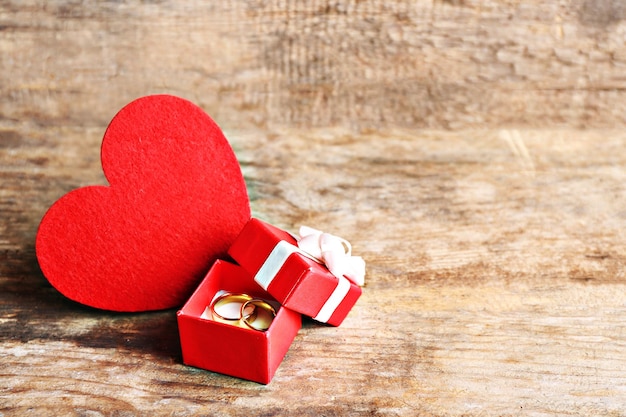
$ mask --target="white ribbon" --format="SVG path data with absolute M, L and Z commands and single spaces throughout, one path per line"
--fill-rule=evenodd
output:
M 335 276 L 341 280 L 344 276 L 357 285 L 364 286 L 365 268 L 365 262 L 361 256 L 351 256 L 351 245 L 346 239 L 305 226 L 301 226 L 299 232 L 300 238 L 297 242 L 298 247 L 319 262 L 325 264 L 329 271 Z
M 312 317 L 316 320 L 324 323 L 328 322 L 335 311 L 339 306 L 348 293 L 350 289 L 350 281 L 344 277 L 340 277 L 337 286 L 315 317 Z
M 266 291 L 282 267 L 291 254 L 295 252 L 305 254 L 295 246 L 281 239 L 273 249 L 255 275 L 254 280 Z

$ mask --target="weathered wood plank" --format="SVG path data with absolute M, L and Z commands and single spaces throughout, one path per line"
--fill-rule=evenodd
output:
M 624 68 L 626 57 L 624 6 L 614 0 L 576 0 L 561 2 L 481 1 L 329 1 L 290 1 L 210 3 L 200 1 L 147 3 L 134 1 L 89 4 L 54 1 L 41 6 L 36 2 L 4 2 L 0 9 L 1 95 L 10 99 L 0 103 L 3 119 L 54 123 L 103 124 L 125 103 L 146 93 L 169 92 L 182 95 L 202 105 L 225 126 L 248 127 L 345 125 L 357 128 L 417 127 L 438 128 L 473 128 L 510 126 L 541 126 L 612 127 L 625 125 Z
M 622 415 L 626 409 L 625 372 L 626 152 L 624 81 L 626 7 L 614 0 L 546 2 L 455 0 L 419 1 L 378 1 L 160 2 L 128 1 L 95 3 L 29 0 L 0 3 L 0 415 L 17 415 L 390 415 Z M 198 103 L 224 127 L 244 170 L 254 215 L 291 230 L 304 223 L 347 237 L 368 263 L 368 284 L 362 297 L 341 328 L 322 327 L 307 320 L 271 384 L 265 386 L 182 366 L 174 310 L 143 314 L 113 314 L 85 308 L 63 298 L 40 274 L 34 252 L 34 236 L 44 210 L 64 193 L 79 186 L 106 183 L 99 164 L 99 145 L 107 123 L 119 108 L 137 96 L 160 92 L 180 95 Z

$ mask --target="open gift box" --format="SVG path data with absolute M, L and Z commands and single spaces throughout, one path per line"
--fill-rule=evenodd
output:
M 258 286 L 242 267 L 217 259 L 206 276 L 186 303 L 178 312 L 177 317 L 184 364 L 265 384 L 270 382 L 301 326 L 301 316 L 296 312 L 282 306 L 277 308 L 276 315 L 267 330 L 263 331 L 242 327 L 213 320 L 205 312 L 220 291 L 245 294 L 270 301 L 276 301 L 273 297 Z
M 253 217 L 244 227 L 228 251 L 229 255 L 254 278 L 255 282 L 270 294 L 285 307 L 330 325 L 339 326 L 348 314 L 362 293 L 361 288 L 344 277 L 338 278 L 331 273 L 325 265 L 313 259 L 298 248 L 296 238 L 287 232 Z

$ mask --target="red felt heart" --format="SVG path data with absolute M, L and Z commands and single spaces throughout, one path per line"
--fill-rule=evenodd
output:
M 104 135 L 101 151 L 102 167 L 110 186 L 90 186 L 71 191 L 53 204 L 42 219 L 36 238 L 36 253 L 42 271 L 53 286 L 70 299 L 100 309 L 131 312 L 163 309 L 179 306 L 186 300 L 215 259 L 226 255 L 226 251 L 251 215 L 245 183 L 236 156 L 217 124 L 201 109 L 189 101 L 166 95 L 156 95 L 141 98 L 128 104 L 114 117 Z

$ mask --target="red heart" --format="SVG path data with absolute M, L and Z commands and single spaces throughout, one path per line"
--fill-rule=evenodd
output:
M 36 238 L 36 253 L 42 272 L 54 287 L 70 299 L 96 308 L 118 311 L 140 311 L 164 309 L 179 306 L 186 300 L 215 259 L 225 256 L 228 248 L 251 215 L 245 183 L 236 156 L 217 124 L 200 108 L 188 101 L 168 95 L 142 97 L 125 106 L 112 120 L 104 135 L 101 151 L 102 168 L 111 186 L 90 186 L 71 191 L 53 204 L 42 219 Z

